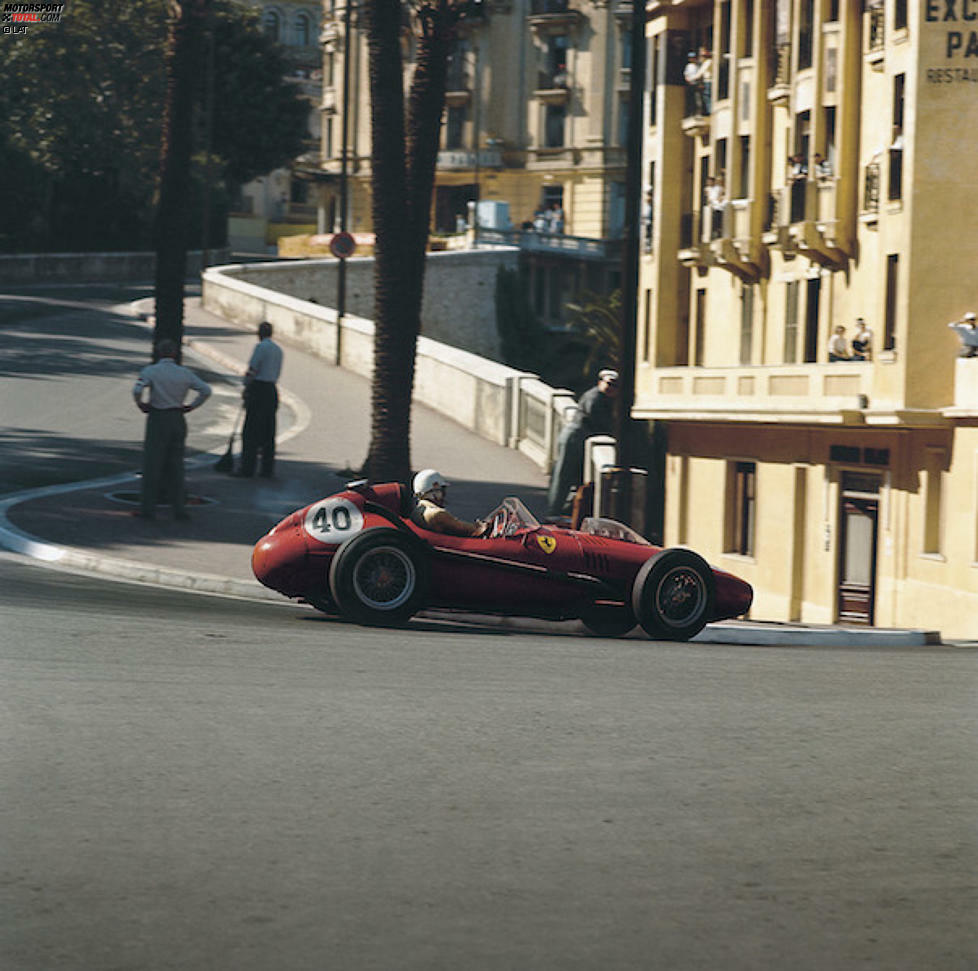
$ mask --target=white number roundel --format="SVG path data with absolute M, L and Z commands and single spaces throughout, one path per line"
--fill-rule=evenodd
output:
M 354 503 L 344 498 L 329 498 L 312 505 L 306 513 L 303 524 L 306 531 L 313 539 L 328 545 L 338 545 L 361 530 L 364 524 L 363 515 Z

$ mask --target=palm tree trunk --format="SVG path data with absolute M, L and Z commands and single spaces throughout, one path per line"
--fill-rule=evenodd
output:
M 458 11 L 448 0 L 427 0 L 414 11 L 422 33 L 411 91 L 406 141 L 400 44 L 402 4 L 399 0 L 368 0 L 366 7 L 371 101 L 372 165 L 372 212 L 375 231 L 375 334 L 372 397 L 371 441 L 362 474 L 375 481 L 408 481 L 411 475 L 410 424 L 417 338 L 419 334 L 425 258 L 449 49 Z
M 155 226 L 155 247 L 156 251 L 154 348 L 163 337 L 175 341 L 179 349 L 183 334 L 183 307 L 186 264 L 189 184 L 192 146 L 192 113 L 196 75 L 200 67 L 203 25 L 211 0 L 169 0 L 169 24 L 166 55 L 167 84 L 161 147 L 159 195 Z

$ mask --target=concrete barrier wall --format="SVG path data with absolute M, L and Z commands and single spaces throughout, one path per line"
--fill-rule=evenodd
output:
M 155 275 L 155 252 L 100 252 L 96 253 L 61 253 L 0 255 L 0 285 L 27 285 L 64 282 L 128 282 L 151 281 Z M 195 275 L 201 272 L 202 254 L 199 250 L 187 253 L 187 274 Z M 211 263 L 224 263 L 231 257 L 228 250 L 211 250 L 210 258 Z
M 495 279 L 499 267 L 516 268 L 518 249 L 499 247 L 493 249 L 429 254 L 426 265 L 425 286 L 422 310 L 422 335 L 494 360 L 500 360 L 500 344 L 495 316 Z M 228 274 L 244 282 L 328 307 L 336 306 L 338 262 L 331 258 L 237 265 L 225 268 Z M 374 312 L 374 258 L 347 259 L 346 312 L 369 320 Z M 464 303 L 459 300 L 460 293 L 465 295 Z
M 519 449 L 547 472 L 552 466 L 565 408 L 575 400 L 569 391 L 552 389 L 534 376 L 422 335 L 417 348 L 414 399 L 447 416 L 494 443 Z M 265 318 L 272 323 L 277 338 L 363 376 L 372 377 L 374 329 L 372 320 L 346 314 L 338 333 L 335 310 L 244 281 L 237 265 L 211 268 L 202 275 L 204 308 L 249 329 Z

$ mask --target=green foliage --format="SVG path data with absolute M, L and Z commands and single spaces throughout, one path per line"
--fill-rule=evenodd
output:
M 4 58 L 0 65 L 0 158 L 7 183 L 0 195 L 3 230 L 0 247 L 64 249 L 141 248 L 149 246 L 159 163 L 161 125 L 165 91 L 164 54 L 167 0 L 73 0 L 59 24 L 33 26 L 28 34 L 4 37 Z M 261 33 L 257 15 L 231 0 L 214 0 L 215 84 L 213 143 L 218 200 L 228 194 L 233 186 L 288 162 L 301 152 L 309 108 L 284 78 L 287 68 L 279 49 Z M 197 142 L 203 148 L 205 71 L 198 76 Z
M 621 360 L 621 335 L 623 315 L 622 293 L 619 288 L 606 297 L 589 291 L 582 291 L 578 301 L 567 305 L 570 315 L 568 321 L 571 332 L 571 340 L 580 343 L 587 351 L 582 364 L 582 376 L 592 381 L 598 370 L 607 367 L 619 367 Z

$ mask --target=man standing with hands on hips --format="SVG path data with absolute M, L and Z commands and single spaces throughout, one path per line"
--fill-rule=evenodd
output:
M 276 422 L 278 399 L 276 384 L 281 372 L 283 353 L 280 347 L 271 339 L 272 325 L 267 321 L 262 321 L 258 329 L 258 342 L 251 356 L 244 379 L 245 385 L 243 396 L 246 414 L 242 435 L 242 455 L 240 469 L 236 474 L 241 477 L 254 477 L 258 453 L 261 452 L 261 465 L 259 475 L 270 479 L 274 473 Z
M 184 453 L 186 434 L 185 414 L 199 407 L 211 395 L 211 388 L 199 377 L 187 368 L 176 363 L 177 347 L 175 342 L 164 338 L 157 346 L 158 362 L 142 369 L 133 389 L 133 394 L 137 407 L 147 415 L 144 443 L 141 508 L 135 515 L 148 519 L 155 519 L 155 508 L 161 485 L 165 485 L 175 518 L 181 520 L 189 518 L 185 510 L 184 475 Z M 183 404 L 189 390 L 197 391 L 197 397 L 189 404 Z M 142 393 L 146 387 L 150 389 L 149 402 L 143 400 Z

